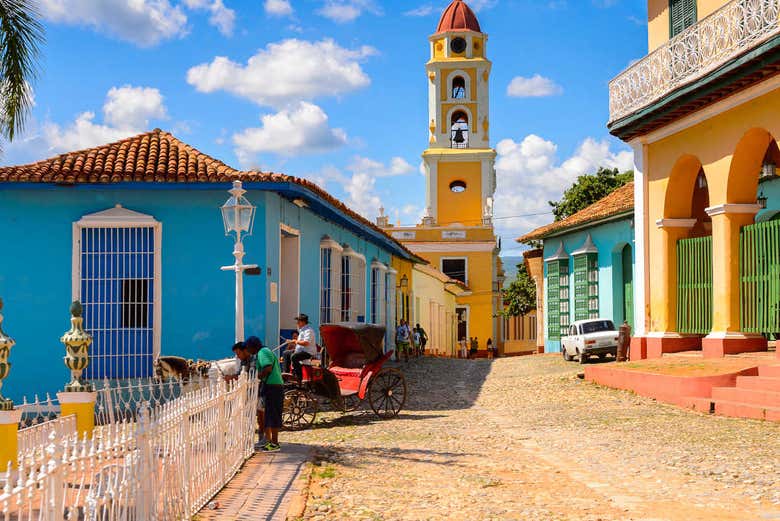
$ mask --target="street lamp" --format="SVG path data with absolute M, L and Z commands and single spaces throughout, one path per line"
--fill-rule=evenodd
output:
M 235 342 L 244 341 L 244 321 L 243 272 L 248 269 L 256 269 L 258 265 L 243 265 L 244 250 L 242 239 L 242 234 L 251 236 L 256 208 L 243 195 L 247 192 L 242 187 L 241 181 L 235 180 L 230 191 L 231 196 L 221 208 L 225 232 L 228 236 L 235 232 L 235 241 L 233 253 L 235 260 L 234 264 L 230 266 L 222 266 L 221 271 L 235 271 Z

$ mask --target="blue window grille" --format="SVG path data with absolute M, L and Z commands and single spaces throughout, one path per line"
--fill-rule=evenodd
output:
M 151 377 L 153 370 L 154 349 L 155 253 L 155 230 L 153 226 L 134 227 L 83 227 L 80 232 L 80 296 L 84 309 L 85 328 L 94 337 L 90 353 L 91 361 L 84 374 L 87 379 Z

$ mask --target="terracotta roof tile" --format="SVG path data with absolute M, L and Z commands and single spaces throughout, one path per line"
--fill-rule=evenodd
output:
M 516 242 L 526 242 L 538 240 L 573 227 L 582 225 L 632 211 L 634 206 L 634 186 L 632 181 L 615 190 L 600 200 L 572 215 L 562 220 L 541 227 L 518 238 Z
M 37 183 L 78 184 L 83 183 L 102 184 L 136 182 L 178 183 L 212 183 L 239 180 L 246 182 L 294 183 L 311 191 L 340 211 L 366 227 L 387 237 L 417 262 L 425 262 L 407 248 L 373 223 L 351 209 L 317 185 L 305 179 L 282 174 L 238 170 L 193 148 L 164 130 L 154 130 L 118 141 L 88 149 L 66 153 L 30 164 L 0 167 L 0 183 Z

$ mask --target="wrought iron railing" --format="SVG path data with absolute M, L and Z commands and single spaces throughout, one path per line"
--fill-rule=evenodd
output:
M 701 77 L 762 42 L 780 33 L 780 0 L 733 0 L 674 37 L 615 77 L 609 84 L 610 100 L 610 121 L 615 121 L 644 107 L 676 89 Z

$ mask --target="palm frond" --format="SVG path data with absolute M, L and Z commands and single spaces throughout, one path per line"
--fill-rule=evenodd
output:
M 31 84 L 38 72 L 37 65 L 40 45 L 44 40 L 43 28 L 38 19 L 37 8 L 31 0 L 0 0 L 0 133 L 9 140 L 13 140 L 14 136 L 22 130 L 33 103 Z

